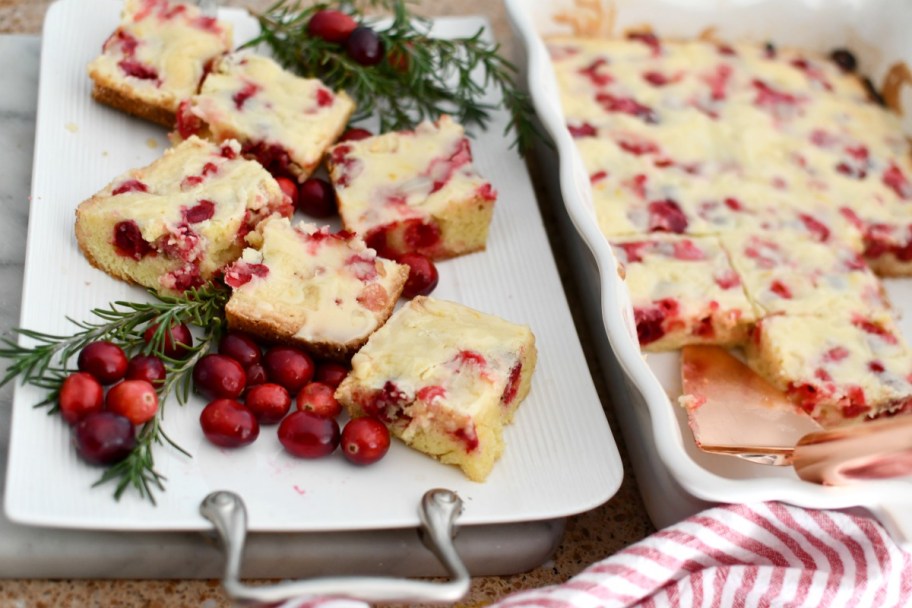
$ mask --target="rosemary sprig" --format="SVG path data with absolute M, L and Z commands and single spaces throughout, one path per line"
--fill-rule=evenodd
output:
M 379 116 L 381 131 L 411 128 L 424 119 L 435 119 L 442 114 L 451 114 L 463 125 L 485 128 L 496 105 L 487 94 L 492 86 L 501 92 L 503 105 L 512 115 L 504 134 L 514 133 L 513 145 L 522 153 L 528 152 L 535 138 L 547 139 L 534 120 L 534 111 L 529 98 L 516 84 L 516 67 L 499 54 L 500 46 L 485 42 L 481 28 L 473 36 L 450 39 L 429 37 L 431 22 L 410 13 L 406 0 L 369 0 L 365 3 L 342 0 L 318 3 L 302 8 L 300 0 L 280 0 L 258 16 L 261 34 L 244 46 L 266 43 L 275 56 L 285 67 L 305 76 L 319 78 L 332 88 L 345 90 L 357 101 L 358 109 L 354 121 L 373 115 Z M 364 66 L 351 59 L 340 45 L 308 34 L 308 24 L 314 13 L 327 9 L 340 10 L 349 14 L 362 24 L 373 28 L 383 43 L 387 58 L 375 66 Z M 363 4 L 369 8 L 390 11 L 392 22 L 384 29 L 378 29 L 376 20 L 366 15 Z
M 161 405 L 155 418 L 146 423 L 138 432 L 136 445 L 127 458 L 108 468 L 94 485 L 116 481 L 114 496 L 117 500 L 130 487 L 155 504 L 154 489 L 164 490 L 164 477 L 154 469 L 153 445 L 167 443 L 185 455 L 191 455 L 165 435 L 160 423 L 164 415 L 164 401 L 174 391 L 179 402 L 184 404 L 189 398 L 192 386 L 192 368 L 220 337 L 224 327 L 224 306 L 230 293 L 224 287 L 210 283 L 199 288 L 187 290 L 182 296 L 166 296 L 150 292 L 156 300 L 141 303 L 118 301 L 105 308 L 92 309 L 91 313 L 98 320 L 78 321 L 68 318 L 79 330 L 70 335 L 53 335 L 26 329 L 13 329 L 14 334 L 28 338 L 34 344 L 23 346 L 10 337 L 0 338 L 0 359 L 10 360 L 0 387 L 19 376 L 22 382 L 48 391 L 46 397 L 35 407 L 51 405 L 50 413 L 57 412 L 57 399 L 62 381 L 75 370 L 70 361 L 89 343 L 100 340 L 109 340 L 119 345 L 129 354 L 141 353 L 157 355 L 166 364 L 166 380 L 158 390 Z M 182 359 L 165 356 L 166 329 L 177 323 L 186 323 L 200 328 L 200 334 Z M 148 344 L 143 338 L 144 331 L 154 324 L 157 328 Z

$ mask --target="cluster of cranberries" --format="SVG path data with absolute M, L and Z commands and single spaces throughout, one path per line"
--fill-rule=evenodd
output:
M 378 64 L 384 58 L 384 45 L 377 33 L 369 27 L 358 24 L 350 15 L 338 10 L 321 10 L 314 13 L 308 24 L 308 32 L 311 36 L 323 39 L 328 42 L 341 45 L 352 60 L 362 65 L 371 66 Z
M 221 447 L 240 447 L 252 443 L 259 435 L 261 425 L 279 424 L 277 438 L 288 452 L 300 458 L 318 458 L 329 455 L 341 444 L 344 457 L 356 464 L 369 464 L 381 459 L 389 448 L 390 440 L 387 428 L 375 418 L 355 418 L 346 423 L 342 431 L 336 419 L 343 409 L 334 396 L 335 390 L 349 371 L 344 365 L 329 361 L 315 362 L 305 351 L 292 346 L 271 346 L 264 351 L 250 336 L 239 332 L 229 332 L 220 342 L 217 353 L 205 355 L 194 365 L 193 376 L 195 390 L 209 401 L 201 413 L 200 421 L 203 432 L 209 441 Z M 294 400 L 295 410 L 289 414 Z
M 79 371 L 71 374 L 62 382 L 58 396 L 59 413 L 67 423 L 73 425 L 75 447 L 82 458 L 91 463 L 105 465 L 117 462 L 125 458 L 135 446 L 135 427 L 152 419 L 158 411 L 159 404 L 157 390 L 165 380 L 166 370 L 161 358 L 149 355 L 138 355 L 128 359 L 122 348 L 110 341 L 98 341 L 87 344 L 80 352 L 77 361 Z M 193 338 L 185 325 L 172 327 L 165 337 L 165 355 L 171 357 L 182 357 Z M 156 332 L 157 326 L 150 326 L 144 333 L 145 342 L 151 342 Z

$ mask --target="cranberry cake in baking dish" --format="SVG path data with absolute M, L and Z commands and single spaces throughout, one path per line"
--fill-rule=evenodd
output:
M 113 277 L 166 293 L 180 292 L 202 284 L 242 253 L 245 237 L 265 218 L 273 214 L 290 216 L 293 210 L 291 202 L 274 179 L 260 164 L 240 157 L 241 144 L 232 140 L 218 144 L 192 137 L 165 153 L 147 167 L 132 170 L 116 178 L 102 190 L 77 207 L 75 228 L 78 245 L 90 263 Z
M 120 25 L 103 44 L 102 53 L 90 63 L 88 70 L 93 83 L 93 97 L 103 103 L 170 128 L 174 126 L 176 112 L 181 101 L 196 93 L 205 72 L 211 62 L 232 48 L 232 29 L 230 24 L 203 15 L 195 4 L 166 0 L 125 0 Z
M 226 55 L 216 60 L 203 81 L 198 94 L 182 103 L 177 118 L 177 131 L 181 138 L 196 134 L 218 141 L 233 139 L 240 141 L 245 155 L 255 158 L 275 175 L 289 175 L 302 182 L 314 171 L 326 151 L 344 130 L 356 105 L 344 91 L 334 92 L 317 79 L 300 77 L 284 69 L 270 58 L 242 52 Z
M 408 267 L 379 257 L 356 235 L 346 232 L 331 233 L 329 228 L 303 223 L 292 226 L 288 219 L 276 217 L 265 220 L 248 238 L 257 247 L 245 249 L 241 259 L 225 269 L 225 281 L 233 291 L 225 309 L 229 327 L 250 332 L 274 341 L 299 344 L 321 357 L 346 360 L 365 343 L 370 335 L 390 316 L 408 277 Z
M 473 481 L 484 481 L 503 451 L 503 426 L 511 422 L 518 407 L 529 391 L 537 354 L 534 336 L 528 327 L 511 323 L 456 303 L 418 296 L 397 311 L 352 359 L 352 370 L 336 391 L 336 396 L 352 417 L 367 415 L 377 417 L 387 425 L 392 433 L 411 447 L 444 463 L 456 465 Z
M 649 32 L 634 32 L 619 40 L 554 37 L 548 41 L 568 127 L 590 177 L 594 216 L 625 272 L 640 343 L 645 350 L 666 350 L 699 343 L 746 347 L 752 366 L 823 424 L 835 425 L 906 409 L 912 401 L 912 354 L 893 324 L 891 310 L 878 276 L 912 276 L 912 151 L 896 114 L 872 101 L 863 80 L 827 58 L 770 44 L 728 44 L 718 41 L 666 41 Z
M 460 125 L 444 114 L 436 123 L 424 122 L 411 131 L 392 132 L 356 141 L 347 141 L 331 147 L 327 159 L 330 175 L 336 190 L 340 215 L 345 228 L 362 235 L 370 246 L 386 256 L 415 252 L 434 258 L 448 258 L 484 249 L 497 195 L 490 183 L 478 174 L 473 165 L 469 141 Z

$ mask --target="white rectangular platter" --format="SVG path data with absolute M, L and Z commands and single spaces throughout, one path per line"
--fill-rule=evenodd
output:
M 676 402 L 681 393 L 679 353 L 642 354 L 639 348 L 629 295 L 616 270 L 617 263 L 595 220 L 589 179 L 562 115 L 558 86 L 543 39 L 549 35 L 572 34 L 569 21 L 597 26 L 600 19 L 606 27 L 593 29 L 601 35 L 615 35 L 635 26 L 649 25 L 659 37 L 691 39 L 710 31 L 721 40 L 766 42 L 806 49 L 824 54 L 838 47 L 850 48 L 858 57 L 860 71 L 879 83 L 890 66 L 899 60 L 912 61 L 912 40 L 906 35 L 912 20 L 912 6 L 899 0 L 818 2 L 786 0 L 562 0 L 506 0 L 509 15 L 526 53 L 529 87 L 540 119 L 555 141 L 560 163 L 548 179 L 557 180 L 567 212 L 576 230 L 575 246 L 590 251 L 598 268 L 598 288 L 589 289 L 591 298 L 599 298 L 604 329 L 596 338 L 609 343 L 615 359 L 638 394 L 629 403 L 615 403 L 616 408 L 647 408 L 647 416 L 620 416 L 625 420 L 650 421 L 627 437 L 651 437 L 662 463 L 678 486 L 699 499 L 723 503 L 778 500 L 813 508 L 865 507 L 875 513 L 897 537 L 912 543 L 912 478 L 867 482 L 845 487 L 824 487 L 799 480 L 791 467 L 770 467 L 698 450 L 684 414 Z M 888 295 L 901 316 L 901 329 L 907 339 L 912 338 L 912 279 L 886 280 Z M 907 88 L 902 94 L 907 134 L 912 128 L 912 95 Z M 654 483 L 648 477 L 639 484 Z
M 263 427 L 258 441 L 242 450 L 226 450 L 209 445 L 199 429 L 200 398 L 180 407 L 172 398 L 164 407 L 164 430 L 193 456 L 188 459 L 165 445 L 156 449 L 156 467 L 167 479 L 166 491 L 157 493 L 155 506 L 129 492 L 115 503 L 110 485 L 91 488 L 102 472 L 79 461 L 70 443 L 70 431 L 61 420 L 31 406 L 42 398 L 40 391 L 20 386 L 15 391 L 5 501 L 7 516 L 17 523 L 55 527 L 136 530 L 206 529 L 209 524 L 198 514 L 198 505 L 209 492 L 222 489 L 236 492 L 246 501 L 251 531 L 308 531 L 392 528 L 418 525 L 418 502 L 426 490 L 440 486 L 456 491 L 464 501 L 463 525 L 550 519 L 588 510 L 608 500 L 619 487 L 623 467 L 582 353 L 525 165 L 502 134 L 509 116 L 497 110 L 487 132 L 477 132 L 472 146 L 479 171 L 492 180 L 499 193 L 487 251 L 439 263 L 440 283 L 433 294 L 531 327 L 537 338 L 539 358 L 531 393 L 505 434 L 506 452 L 485 483 L 470 482 L 456 468 L 444 466 L 395 442 L 387 456 L 374 466 L 360 468 L 349 465 L 339 453 L 318 461 L 297 460 L 283 451 L 273 427 Z M 43 40 L 31 206 L 20 326 L 48 333 L 69 334 L 75 329 L 64 317 L 87 320 L 91 309 L 119 300 L 146 299 L 144 290 L 118 282 L 90 266 L 79 252 L 72 228 L 76 206 L 125 170 L 152 162 L 167 145 L 165 130 L 97 104 L 91 98 L 86 66 L 118 23 L 119 0 L 59 0 L 47 13 Z M 443 36 L 470 35 L 486 24 L 479 18 L 456 18 L 436 21 L 434 33 Z M 224 9 L 221 16 L 235 24 L 235 41 L 248 39 L 258 30 L 255 20 L 245 12 Z

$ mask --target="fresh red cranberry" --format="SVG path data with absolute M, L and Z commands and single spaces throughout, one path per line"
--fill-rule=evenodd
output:
M 152 355 L 139 355 L 134 357 L 129 361 L 125 377 L 126 379 L 135 380 L 144 380 L 157 387 L 163 384 L 166 377 L 166 369 L 163 362 L 159 357 Z
M 134 425 L 125 417 L 112 412 L 102 411 L 87 415 L 74 426 L 74 444 L 78 454 L 88 463 L 102 465 L 109 465 L 120 461 L 127 457 L 136 445 Z
M 403 241 L 410 251 L 422 248 L 430 248 L 435 246 L 440 242 L 441 236 L 440 229 L 436 223 L 426 223 L 417 219 L 404 221 L 403 236 Z
M 172 325 L 168 330 L 163 332 L 164 338 L 160 353 L 168 359 L 183 359 L 189 354 L 189 350 L 193 343 L 192 336 L 188 327 L 183 323 Z M 151 324 L 144 332 L 143 337 L 146 344 L 152 344 L 159 326 L 158 324 Z
M 857 61 L 855 55 L 849 50 L 842 48 L 834 49 L 830 54 L 830 58 L 844 73 L 854 73 L 857 68 Z
M 114 343 L 107 341 L 98 341 L 86 345 L 79 354 L 77 361 L 79 370 L 91 374 L 102 384 L 111 384 L 123 378 L 127 370 L 128 360 L 123 350 Z
M 131 258 L 138 261 L 147 255 L 152 251 L 151 245 L 143 239 L 142 235 L 137 223 L 132 220 L 125 220 L 117 223 L 114 227 L 113 242 L 117 253 L 121 256 Z
M 249 365 L 245 370 L 247 377 L 247 386 L 250 387 L 268 382 L 268 377 L 265 369 L 261 363 Z
M 397 258 L 398 262 L 409 266 L 409 274 L 402 293 L 405 298 L 413 298 L 418 295 L 429 295 L 434 289 L 438 283 L 439 276 L 435 265 L 432 260 L 423 255 L 416 253 L 407 253 Z
M 329 361 L 324 361 L 317 364 L 314 376 L 315 381 L 337 388 L 349 373 L 349 368 L 340 363 Z
M 297 411 L 284 418 L 278 429 L 278 437 L 285 449 L 294 456 L 302 458 L 319 458 L 331 454 L 339 444 L 340 438 L 339 426 L 335 419 L 321 417 L 305 411 Z
M 235 360 L 227 356 L 219 354 L 207 354 L 196 363 L 193 370 L 193 379 L 196 390 L 208 399 L 217 399 L 221 398 L 234 399 L 241 395 L 246 385 L 246 374 L 242 365 Z
M 382 41 L 376 32 L 370 28 L 365 26 L 360 26 L 351 32 L 345 43 L 345 49 L 347 53 L 353 60 L 362 65 L 371 66 L 378 64 L 384 58 L 384 46 Z
M 366 129 L 354 127 L 348 129 L 339 137 L 338 142 L 351 141 L 359 141 L 373 136 L 373 133 Z
M 218 352 L 235 360 L 245 368 L 247 368 L 261 361 L 261 351 L 259 345 L 247 334 L 236 331 L 230 331 L 219 341 Z
M 280 176 L 275 178 L 282 191 L 290 200 L 292 207 L 297 207 L 299 196 L 299 189 L 297 183 L 288 177 Z
M 253 442 L 259 436 L 259 424 L 254 414 L 240 402 L 232 399 L 223 398 L 212 401 L 205 406 L 200 415 L 200 423 L 204 434 L 209 441 L 217 446 L 232 448 L 245 446 Z
M 279 422 L 289 411 L 291 404 L 291 398 L 287 390 L 278 384 L 270 383 L 263 383 L 252 387 L 246 392 L 245 403 L 261 424 L 273 424 Z
M 126 417 L 134 425 L 142 424 L 152 419 L 158 410 L 159 403 L 156 391 L 152 384 L 144 380 L 125 380 L 110 388 L 106 397 L 106 405 L 108 410 Z
M 104 405 L 104 391 L 102 386 L 94 376 L 85 372 L 76 372 L 69 375 L 62 383 L 59 391 L 58 402 L 61 416 L 68 424 L 74 424 L 89 414 L 101 411 Z
M 358 465 L 367 465 L 379 461 L 387 452 L 390 445 L 390 436 L 387 427 L 377 419 L 372 417 L 361 417 L 350 420 L 343 429 L 341 435 L 342 453 L 348 461 Z
M 294 395 L 306 384 L 311 380 L 314 372 L 314 363 L 308 354 L 297 348 L 289 346 L 275 346 L 266 351 L 262 361 L 268 377 L 271 381 L 281 385 Z
M 326 9 L 315 12 L 308 23 L 308 33 L 312 36 L 322 38 L 328 42 L 337 43 L 342 43 L 346 41 L 359 24 L 349 15 L 341 11 Z
M 328 385 L 318 382 L 310 382 L 299 392 L 296 398 L 296 405 L 299 411 L 306 411 L 322 417 L 333 418 L 339 415 L 342 410 L 342 406 L 337 400 L 334 395 L 334 388 Z
M 308 215 L 320 218 L 330 217 L 337 213 L 337 206 L 335 192 L 331 184 L 324 179 L 312 177 L 304 181 L 300 186 L 299 190 L 298 209 Z

